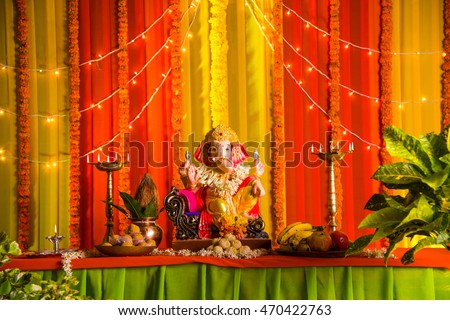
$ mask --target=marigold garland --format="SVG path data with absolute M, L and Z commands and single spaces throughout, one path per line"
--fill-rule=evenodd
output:
M 215 127 L 220 124 L 228 125 L 228 85 L 227 62 L 228 45 L 226 25 L 227 27 L 226 15 L 229 0 L 210 0 L 211 5 L 210 10 L 211 15 L 209 22 L 211 27 L 209 36 L 211 52 L 211 77 L 210 100 L 211 108 L 212 126 Z
M 118 74 L 119 96 L 119 131 L 123 138 L 120 147 L 120 153 L 123 159 L 129 150 L 125 136 L 126 132 L 128 132 L 129 114 L 129 108 L 130 104 L 128 86 L 129 72 L 128 65 L 129 61 L 127 49 L 128 35 L 128 23 L 127 0 L 118 0 L 117 4 L 118 8 L 118 44 L 119 48 L 118 57 Z M 130 185 L 129 176 L 130 170 L 128 166 L 124 166 L 119 172 L 119 176 L 118 191 L 130 193 Z M 129 224 L 128 219 L 125 215 L 119 213 L 119 234 L 123 234 L 123 232 Z
M 22 250 L 27 250 L 29 246 L 30 222 L 29 223 L 30 215 L 29 207 L 30 201 L 30 164 L 29 160 L 30 148 L 30 128 L 29 107 L 30 91 L 29 54 L 28 27 L 27 7 L 26 0 L 16 0 L 17 18 L 17 25 L 18 60 L 17 76 L 18 82 L 17 86 L 18 94 L 18 143 L 19 153 L 18 176 L 18 242 Z
M 442 94 L 441 111 L 442 115 L 441 124 L 442 128 L 444 128 L 450 124 L 450 0 L 444 0 L 444 30 L 443 51 L 445 54 L 443 59 L 443 63 L 441 67 L 443 71 L 441 79 L 442 83 Z
M 69 101 L 69 113 L 70 129 L 69 133 L 70 155 L 70 208 L 69 206 L 70 222 L 69 230 L 70 238 L 70 249 L 78 249 L 80 246 L 80 236 L 79 232 L 80 222 L 80 216 L 79 212 L 80 206 L 80 147 L 80 119 L 81 115 L 79 111 L 80 89 L 79 46 L 78 39 L 79 31 L 78 8 L 78 0 L 68 0 L 68 25 L 69 57 L 69 84 L 70 88 Z
M 339 14 L 340 0 L 330 0 L 330 32 L 329 55 L 330 62 L 329 63 L 330 80 L 329 105 L 329 109 L 328 113 L 331 121 L 331 141 L 336 142 L 342 140 L 342 132 L 339 114 L 340 108 L 340 55 L 339 57 L 340 49 L 339 39 L 340 33 L 340 27 Z M 334 168 L 335 174 L 336 198 L 336 219 L 339 226 L 342 216 L 342 210 L 343 194 L 341 176 L 341 169 L 338 163 Z
M 172 181 L 172 185 L 178 188 L 182 188 L 183 185 L 178 171 L 178 167 L 177 163 L 180 159 L 180 145 L 182 125 L 182 62 L 180 29 L 181 27 L 181 19 L 182 15 L 180 7 L 180 0 L 172 0 L 170 4 L 171 15 L 172 17 L 170 32 L 170 38 L 172 42 L 170 53 L 171 61 L 171 79 L 172 101 L 172 110 L 171 119 L 173 143 L 173 154 Z
M 272 13 L 274 29 L 272 36 L 272 41 L 274 50 L 273 89 L 273 115 L 272 113 L 273 123 L 272 130 L 276 144 L 276 146 L 280 146 L 285 140 L 284 127 L 284 115 L 283 92 L 284 88 L 283 67 L 283 40 L 282 36 L 283 32 L 283 23 L 282 19 L 283 9 L 282 0 L 276 0 L 274 4 Z M 285 171 L 285 159 L 281 156 L 279 148 L 272 148 L 272 159 L 274 160 L 275 166 L 272 171 L 272 205 L 274 232 L 273 239 L 276 239 L 286 225 L 286 214 Z
M 381 3 L 381 29 L 380 52 L 381 52 L 379 60 L 380 64 L 381 92 L 380 102 L 381 100 L 380 117 L 380 134 L 383 136 L 384 129 L 392 124 L 393 120 L 392 107 L 392 31 L 393 27 L 392 14 L 392 0 L 383 0 Z M 383 139 L 380 154 L 380 158 L 381 164 L 386 164 L 392 161 L 391 157 L 387 150 L 385 141 Z

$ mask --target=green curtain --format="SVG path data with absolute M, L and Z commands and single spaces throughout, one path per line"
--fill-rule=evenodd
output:
M 152 299 L 183 300 L 217 299 L 228 300 L 232 299 L 273 300 L 383 300 L 450 300 L 450 270 L 443 269 L 404 267 L 326 267 L 282 268 L 230 268 L 196 263 L 194 264 L 153 267 L 93 269 L 74 270 L 73 273 L 80 281 L 78 289 L 81 295 L 87 295 L 95 299 L 132 300 Z M 44 279 L 62 279 L 64 271 L 58 271 L 38 271 Z

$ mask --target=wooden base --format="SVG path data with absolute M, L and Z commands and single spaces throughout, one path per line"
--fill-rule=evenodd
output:
M 172 247 L 175 251 L 186 249 L 193 251 L 198 251 L 202 249 L 206 249 L 208 247 L 212 244 L 212 239 L 195 239 L 193 240 L 176 240 L 172 242 Z M 252 250 L 257 249 L 271 249 L 271 239 L 261 239 L 240 239 L 242 245 L 248 245 Z

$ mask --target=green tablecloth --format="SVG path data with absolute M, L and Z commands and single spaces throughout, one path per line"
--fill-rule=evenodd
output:
M 90 296 L 95 299 L 133 300 L 154 299 L 179 300 L 189 299 L 193 300 L 204 299 L 250 299 L 254 300 L 295 299 L 301 300 L 310 299 L 364 299 L 368 300 L 401 299 L 419 300 L 432 299 L 450 299 L 450 270 L 442 268 L 404 267 L 321 266 L 317 267 L 269 268 L 239 268 L 215 266 L 209 264 L 193 263 L 191 264 L 159 266 L 73 270 L 73 275 L 80 280 L 79 288 L 80 294 Z M 64 277 L 65 273 L 61 270 L 35 271 L 42 275 L 44 279 L 56 279 Z

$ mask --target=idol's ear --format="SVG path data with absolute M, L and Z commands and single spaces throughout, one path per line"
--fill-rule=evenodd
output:
M 234 165 L 237 165 L 241 163 L 247 159 L 248 155 L 243 145 L 239 143 L 233 143 L 232 146 L 232 160 Z
M 197 148 L 194 154 L 195 159 L 201 163 L 204 163 L 203 158 L 203 150 L 204 142 L 202 142 Z

